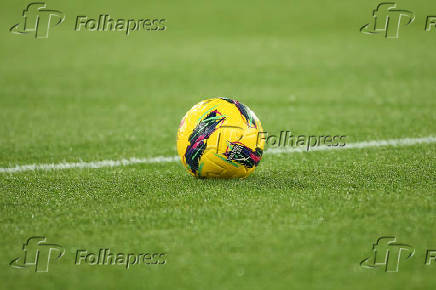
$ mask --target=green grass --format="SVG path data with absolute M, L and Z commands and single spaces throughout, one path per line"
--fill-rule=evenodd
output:
M 49 8 L 62 10 L 67 17 L 65 22 L 51 31 L 49 39 L 41 40 L 11 34 L 5 29 L 20 21 L 26 1 L 1 2 L 0 131 L 0 168 L 23 164 L 176 155 L 175 134 L 181 117 L 195 103 L 209 96 L 234 96 L 254 110 L 267 131 L 275 133 L 285 130 L 308 135 L 347 135 L 347 144 L 361 141 L 436 136 L 435 32 L 424 32 L 425 17 L 436 13 L 435 1 L 397 1 L 399 8 L 415 11 L 415 23 L 402 29 L 398 40 L 360 34 L 358 29 L 369 21 L 378 1 L 325 1 L 321 3 L 297 1 L 221 1 L 211 4 L 195 1 L 133 1 L 128 4 L 117 1 L 55 1 L 47 2 Z M 403 147 L 388 147 L 275 155 L 266 154 L 256 172 L 246 180 L 197 180 L 187 175 L 180 163 L 146 164 L 113 168 L 25 172 L 0 175 L 0 288 L 15 289 L 140 288 L 161 289 L 430 289 L 436 286 L 435 265 L 424 266 L 425 250 L 436 248 L 435 212 L 436 172 L 436 144 Z M 121 18 L 154 16 L 167 18 L 168 31 L 158 33 L 136 32 L 127 37 L 121 33 L 73 32 L 74 15 L 97 15 L 102 13 Z M 137 253 L 147 251 L 167 252 L 167 264 L 158 266 L 136 265 L 127 270 L 120 266 L 78 266 L 73 264 L 76 249 L 96 250 L 107 247 L 116 252 Z M 382 235 L 396 235 L 399 241 L 413 245 L 417 249 L 414 257 L 401 263 L 398 274 L 360 268 L 359 262 L 370 255 L 372 244 Z M 13 269 L 7 265 L 14 258 L 22 255 L 21 244 L 32 235 L 45 235 L 50 243 L 58 243 L 66 248 L 65 257 L 49 266 L 49 273 L 36 273 L 29 269 Z

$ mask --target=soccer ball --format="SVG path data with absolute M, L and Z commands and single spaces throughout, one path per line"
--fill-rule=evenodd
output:
M 177 150 L 183 164 L 189 173 L 196 177 L 203 178 L 244 178 L 253 172 L 261 159 L 265 142 L 264 138 L 259 138 L 259 133 L 263 131 L 260 120 L 256 116 L 248 107 L 235 100 L 227 98 L 215 98 L 202 101 L 191 108 L 182 119 L 179 126 L 177 137 Z

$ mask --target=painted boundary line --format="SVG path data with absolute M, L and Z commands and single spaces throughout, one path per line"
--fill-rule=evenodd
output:
M 55 170 L 79 168 L 94 168 L 113 167 L 126 166 L 136 164 L 163 163 L 179 162 L 179 156 L 158 156 L 157 157 L 143 158 L 133 158 L 117 160 L 108 160 L 89 162 L 69 162 L 45 164 L 16 165 L 15 167 L 4 168 L 0 168 L 0 173 L 17 173 L 26 171 L 47 170 Z M 317 151 L 337 150 L 356 149 L 386 146 L 408 146 L 422 144 L 436 143 L 436 137 L 432 136 L 420 138 L 407 138 L 399 139 L 379 140 L 369 141 L 347 144 L 343 147 L 330 147 L 325 145 L 311 148 L 308 152 Z M 267 154 L 283 154 L 307 152 L 305 148 L 290 148 L 277 148 L 269 149 L 264 152 Z

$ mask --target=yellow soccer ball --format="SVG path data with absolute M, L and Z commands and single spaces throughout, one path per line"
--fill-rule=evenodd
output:
M 263 153 L 265 140 L 259 133 L 263 132 L 260 120 L 256 116 L 248 107 L 235 100 L 227 98 L 215 98 L 202 101 L 191 108 L 181 120 L 177 136 L 177 150 L 183 164 L 189 173 L 196 177 L 203 178 L 244 178 L 253 172 L 260 161 Z

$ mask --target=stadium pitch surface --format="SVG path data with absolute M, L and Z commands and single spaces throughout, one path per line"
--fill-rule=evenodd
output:
M 1 4 L 1 20 L 0 140 L 0 289 L 146 288 L 152 289 L 431 289 L 436 287 L 436 262 L 427 254 L 436 248 L 435 212 L 436 174 L 436 143 L 435 31 L 424 31 L 426 17 L 436 13 L 435 1 L 400 1 L 397 8 L 413 11 L 416 16 L 414 23 L 402 27 L 399 39 L 386 39 L 381 35 L 362 35 L 358 29 L 371 20 L 377 1 L 324 1 L 317 3 L 298 1 L 273 1 L 267 5 L 263 1 L 203 3 L 199 1 L 160 2 L 74 1 L 47 2 L 48 7 L 65 13 L 65 22 L 51 29 L 48 39 L 35 39 L 30 35 L 14 35 L 6 29 L 22 20 L 22 11 L 28 3 L 21 1 L 7 1 Z M 269 147 L 255 173 L 245 180 L 198 180 L 189 176 L 179 162 L 144 162 L 97 168 L 71 168 L 47 170 L 6 170 L 48 164 L 86 164 L 107 160 L 114 161 L 163 156 L 174 161 L 176 128 L 183 114 L 201 99 L 220 96 L 235 97 L 253 109 L 267 131 L 276 134 L 283 130 L 306 135 L 345 135 L 350 150 L 314 150 L 292 154 L 278 154 L 281 148 Z M 106 31 L 74 31 L 75 15 L 97 16 L 108 12 L 115 18 L 164 17 L 168 30 L 158 32 L 136 31 L 128 35 Z M 383 236 L 393 236 L 413 253 L 411 258 L 401 257 L 398 272 L 388 273 L 383 267 L 365 268 L 359 264 L 373 254 L 373 245 Z M 31 236 L 45 236 L 47 244 L 58 245 L 53 253 L 65 251 L 60 259 L 50 257 L 48 272 L 38 273 L 31 265 L 18 269 L 9 264 L 16 258 L 24 258 L 23 245 Z M 99 254 L 101 248 L 124 254 L 164 254 L 165 264 L 137 264 L 104 265 L 80 258 L 82 252 Z

